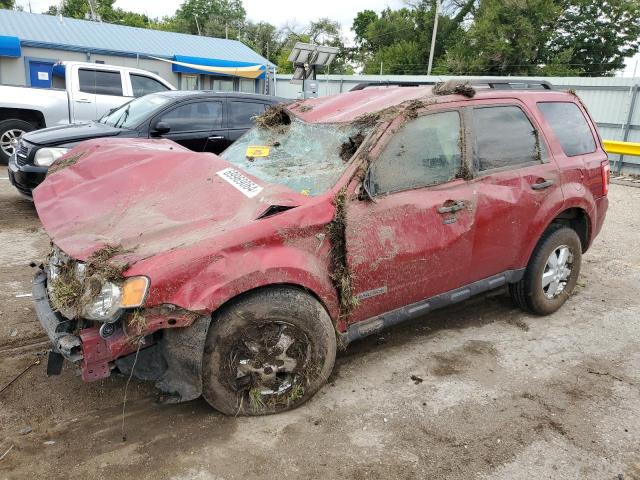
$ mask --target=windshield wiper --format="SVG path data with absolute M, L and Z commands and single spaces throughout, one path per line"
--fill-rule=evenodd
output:
M 114 127 L 116 128 L 121 127 L 128 117 L 129 115 L 130 104 L 126 106 L 125 110 L 119 119 L 115 122 Z

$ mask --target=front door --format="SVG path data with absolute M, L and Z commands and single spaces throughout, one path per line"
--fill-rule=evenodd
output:
M 346 230 L 347 258 L 353 293 L 358 297 L 358 304 L 348 321 L 352 323 L 437 295 L 464 285 L 469 275 L 468 268 L 471 257 L 474 229 L 475 193 L 466 180 L 460 178 L 467 160 L 462 158 L 462 118 L 457 110 L 430 113 L 408 121 L 400 130 L 394 133 L 378 157 L 373 160 L 366 183 L 375 200 L 349 200 L 346 209 Z
M 30 83 L 31 87 L 40 88 L 51 88 L 52 80 L 52 73 L 54 62 L 41 61 L 29 60 L 29 67 Z
M 176 142 L 189 149 L 198 152 L 218 150 L 226 140 L 226 131 L 222 126 L 222 101 L 214 100 L 196 101 L 180 105 L 160 115 L 154 120 L 153 125 L 161 122 L 165 123 L 170 127 L 170 131 L 162 136 Z
M 531 240 L 545 227 L 539 222 L 544 222 L 552 214 L 551 210 L 563 203 L 559 170 L 549 155 L 545 139 L 540 130 L 527 115 L 521 105 L 511 104 L 496 105 L 480 105 L 472 109 L 472 131 L 475 178 L 473 185 L 478 193 L 473 259 L 470 265 L 474 281 L 507 271 L 523 268 L 523 250 L 527 250 Z

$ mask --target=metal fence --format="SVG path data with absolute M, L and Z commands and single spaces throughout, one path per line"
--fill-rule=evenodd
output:
M 587 107 L 598 126 L 603 139 L 632 142 L 640 142 L 640 78 L 594 77 L 509 77 L 509 80 L 527 79 L 546 80 L 559 89 L 574 89 Z M 442 81 L 457 77 L 435 76 L 361 75 L 344 76 L 340 75 L 320 75 L 318 79 L 320 96 L 330 95 L 348 91 L 360 82 L 377 82 L 382 83 L 396 81 Z M 614 172 L 632 173 L 640 174 L 640 157 L 614 155 L 610 155 Z M 287 98 L 299 98 L 301 85 L 290 83 L 291 75 L 276 75 L 276 95 Z M 496 79 L 496 77 L 473 77 L 478 78 Z

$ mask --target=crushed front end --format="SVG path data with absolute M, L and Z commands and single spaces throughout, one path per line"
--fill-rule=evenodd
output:
M 123 277 L 122 272 L 127 266 L 110 261 L 110 254 L 119 253 L 112 247 L 106 247 L 95 253 L 84 262 L 73 259 L 54 246 L 46 264 L 36 272 L 32 288 L 37 317 L 52 342 L 47 373 L 60 374 L 64 358 L 80 367 L 83 381 L 89 382 L 108 377 L 116 366 L 125 373 L 131 372 L 133 353 L 140 357 L 134 374 L 145 380 L 156 381 L 158 387 L 176 402 L 198 397 L 200 393 L 200 359 L 189 356 L 189 345 L 196 347 L 205 340 L 208 318 L 201 319 L 200 315 L 172 305 L 162 305 L 152 308 L 142 308 L 150 286 L 147 277 Z

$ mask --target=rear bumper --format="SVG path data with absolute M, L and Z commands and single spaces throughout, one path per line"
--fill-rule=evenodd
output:
M 592 229 L 589 244 L 590 246 L 594 240 L 600 232 L 605 220 L 609 202 L 607 195 L 599 198 L 595 200 L 595 205 L 590 215 L 592 222 Z

